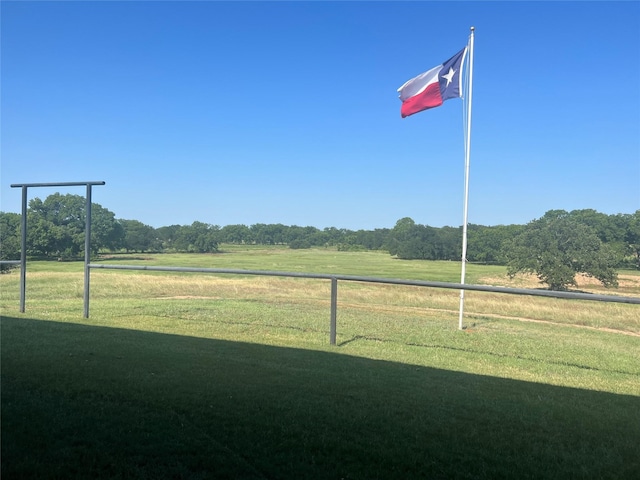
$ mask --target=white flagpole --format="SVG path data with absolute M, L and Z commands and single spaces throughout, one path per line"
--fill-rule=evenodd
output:
M 462 250 L 461 285 L 465 284 L 467 246 L 468 203 L 469 187 L 470 144 L 471 134 L 471 117 L 472 95 L 473 62 L 474 44 L 474 33 L 475 27 L 472 26 L 469 41 L 469 57 L 468 98 L 468 109 L 466 119 L 465 159 L 464 205 L 463 222 L 463 239 Z M 463 323 L 464 301 L 465 290 L 461 288 L 460 293 L 459 325 L 459 329 L 463 330 Z

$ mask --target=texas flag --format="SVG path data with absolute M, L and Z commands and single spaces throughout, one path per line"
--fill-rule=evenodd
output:
M 462 96 L 461 79 L 461 71 L 467 48 L 465 48 L 439 66 L 433 68 L 408 81 L 398 89 L 399 97 L 402 102 L 401 114 L 403 118 L 424 110 L 442 105 L 445 100 Z

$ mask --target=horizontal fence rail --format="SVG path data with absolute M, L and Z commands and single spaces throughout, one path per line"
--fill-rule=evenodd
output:
M 278 271 L 213 268 L 183 267 L 131 265 L 89 264 L 88 269 L 155 271 L 189 273 L 251 275 L 331 280 L 331 308 L 330 341 L 331 345 L 336 345 L 337 301 L 337 280 L 360 282 L 377 283 L 474 291 L 547 297 L 633 304 L 640 304 L 640 298 L 572 292 L 565 292 L 545 290 L 512 288 L 495 286 L 401 279 L 333 274 L 311 273 Z
M 129 265 L 90 264 L 89 268 L 132 270 L 167 271 L 194 273 L 253 275 L 307 278 L 312 279 L 334 279 L 348 281 L 393 284 L 451 289 L 513 294 L 553 297 L 557 298 L 591 300 L 597 301 L 623 303 L 640 304 L 640 298 L 573 292 L 567 292 L 531 289 L 523 289 L 494 286 L 415 280 L 346 275 L 260 270 L 184 267 L 146 266 Z

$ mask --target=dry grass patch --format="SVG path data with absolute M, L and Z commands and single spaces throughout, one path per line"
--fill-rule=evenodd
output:
M 104 312 L 117 311 L 121 314 L 131 309 L 142 310 L 152 307 L 155 301 L 158 310 L 187 309 L 192 306 L 205 313 L 219 302 L 253 302 L 276 307 L 289 306 L 293 309 L 315 311 L 314 315 L 323 321 L 329 316 L 330 282 L 326 280 L 280 277 L 202 274 L 188 273 L 112 271 L 91 271 L 91 304 L 97 308 L 104 306 Z M 640 334 L 640 308 L 636 305 L 619 304 L 468 291 L 465 303 L 465 325 L 480 325 L 485 320 L 511 319 L 521 321 L 535 321 Z M 394 326 L 413 317 L 457 326 L 459 290 L 345 281 L 338 281 L 338 322 L 343 325 L 351 314 L 368 316 L 377 324 L 392 318 Z M 75 265 L 75 271 L 28 271 L 27 308 L 59 309 L 66 300 L 68 310 L 82 312 L 83 272 Z M 619 274 L 620 289 L 606 289 L 591 277 L 578 276 L 579 290 L 612 295 L 640 296 L 640 275 L 628 271 Z M 491 273 L 495 269 L 488 269 L 473 282 L 517 288 L 541 288 L 534 275 L 520 275 L 512 279 Z M 17 306 L 19 295 L 19 272 L 0 277 L 2 306 L 9 311 Z M 70 268 L 66 265 L 48 264 L 43 267 Z M 417 268 L 423 264 L 413 263 L 410 267 Z M 49 299 L 44 304 L 37 299 Z M 199 256 L 192 261 L 202 261 Z M 263 310 L 255 315 L 265 315 Z M 218 262 L 220 257 L 211 257 Z
M 605 288 L 599 281 L 593 277 L 581 274 L 576 275 L 577 288 L 572 290 L 586 291 L 593 293 L 615 295 L 619 295 L 640 296 L 640 275 L 636 275 L 629 273 L 620 273 L 618 276 L 619 288 Z M 518 274 L 514 278 L 510 278 L 506 275 L 502 276 L 481 276 L 478 283 L 483 284 L 516 288 L 538 289 L 545 287 L 534 274 Z
M 465 324 L 475 322 L 483 318 L 500 319 L 510 319 L 524 321 L 537 321 L 591 328 L 608 329 L 625 333 L 640 334 L 640 322 L 639 307 L 635 305 L 559 299 L 541 297 L 469 291 L 465 295 Z M 378 313 L 438 316 L 450 319 L 457 314 L 459 307 L 459 291 L 394 285 L 357 285 L 345 283 L 338 290 L 339 312 L 350 308 Z M 529 284 L 520 288 L 530 288 Z
M 553 299 L 539 297 L 515 296 L 469 292 L 466 297 L 465 311 L 470 318 L 512 319 L 522 321 L 534 321 L 608 330 L 640 335 L 640 308 L 636 305 L 575 300 Z
M 252 301 L 275 305 L 296 305 L 300 308 L 315 308 L 323 317 L 328 315 L 330 302 L 330 281 L 324 280 L 279 277 L 188 274 L 100 272 L 91 276 L 91 303 L 109 300 L 111 307 L 117 309 L 119 301 L 123 306 L 141 305 L 158 300 L 170 300 L 174 302 L 200 302 L 205 310 L 207 301 Z M 638 305 L 634 305 L 560 299 L 481 292 L 467 292 L 465 298 L 465 324 L 477 323 L 483 319 L 511 319 L 525 321 L 538 321 L 640 334 L 640 318 Z M 338 319 L 346 318 L 350 310 L 369 314 L 374 318 L 400 316 L 437 318 L 456 323 L 459 304 L 459 290 L 454 290 L 409 286 L 340 281 L 338 285 Z M 27 294 L 28 303 L 38 298 L 57 299 L 48 303 L 48 307 L 59 301 L 83 298 L 83 273 L 35 272 L 29 274 Z M 534 276 L 512 278 L 487 276 L 482 278 L 482 283 L 522 288 L 536 288 L 538 282 Z M 16 282 L 4 282 L 2 299 L 10 304 L 17 301 L 20 290 Z M 625 295 L 638 295 L 640 276 L 622 274 L 620 278 L 630 291 Z M 582 290 L 612 294 L 612 290 L 601 288 L 591 279 L 585 276 Z

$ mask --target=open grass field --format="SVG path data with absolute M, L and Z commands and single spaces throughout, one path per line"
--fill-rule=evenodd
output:
M 640 306 L 467 291 L 465 330 L 457 330 L 459 293 L 451 290 L 340 281 L 338 291 L 337 346 L 329 346 L 330 282 L 292 278 L 92 270 L 90 319 L 82 319 L 83 263 L 33 262 L 28 264 L 26 313 L 19 313 L 19 272 L 1 275 L 2 478 L 267 479 L 309 478 L 330 479 L 488 478 L 640 478 Z M 459 282 L 459 263 L 400 261 L 383 253 L 224 247 L 225 253 L 214 255 L 120 255 L 100 261 L 109 263 L 296 271 Z M 504 267 L 468 265 L 467 283 L 537 288 L 535 278 L 506 279 Z M 587 279 L 579 279 L 580 291 L 640 296 L 639 272 L 620 272 L 620 288 L 608 291 Z

